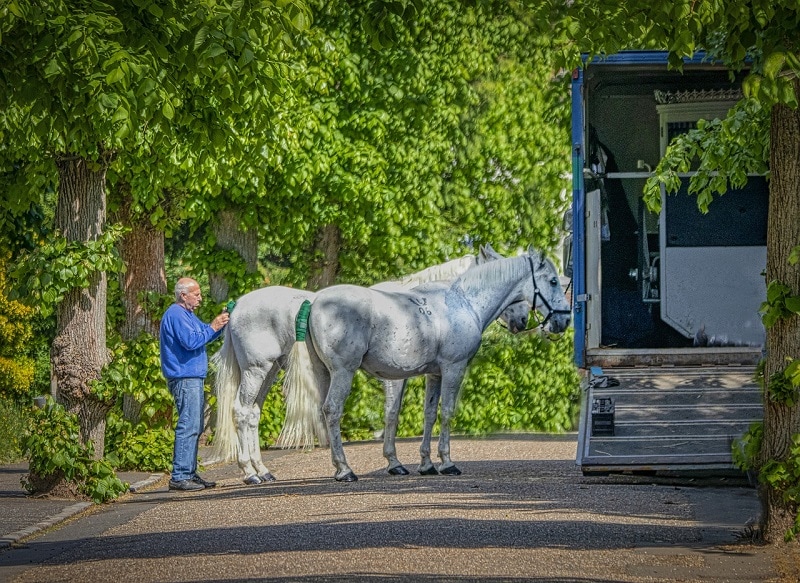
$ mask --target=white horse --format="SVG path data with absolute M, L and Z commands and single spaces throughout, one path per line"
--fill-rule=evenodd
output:
M 208 461 L 225 461 L 235 459 L 243 472 L 245 483 L 252 485 L 276 480 L 262 461 L 258 429 L 263 403 L 280 370 L 285 367 L 288 355 L 295 342 L 295 317 L 303 302 L 315 298 L 314 292 L 279 286 L 272 286 L 250 292 L 239 299 L 224 333 L 224 344 L 211 360 L 216 367 L 215 392 L 217 399 L 217 423 L 211 455 Z M 428 278 L 449 279 L 461 274 L 477 263 L 501 258 L 489 245 L 481 248 L 478 257 L 468 255 L 427 269 L 396 282 L 387 282 L 376 286 L 395 290 L 414 286 Z M 386 427 L 385 436 L 387 456 L 395 461 L 394 445 L 399 409 L 405 388 L 405 381 L 387 381 L 385 385 L 386 401 Z M 517 328 L 526 326 L 527 307 L 517 303 L 502 315 L 510 327 Z M 390 472 L 403 474 L 404 470 L 398 460 L 394 465 L 390 460 Z M 401 470 L 391 470 L 397 465 Z
M 462 380 L 468 364 L 479 348 L 484 330 L 511 304 L 520 301 L 544 314 L 542 326 L 557 334 L 569 326 L 571 312 L 553 263 L 533 250 L 527 255 L 496 260 L 470 269 L 449 285 L 427 284 L 405 291 L 383 291 L 351 285 L 332 286 L 319 292 L 314 299 L 309 314 L 306 341 L 308 362 L 291 359 L 284 384 L 287 396 L 287 416 L 283 434 L 306 435 L 313 430 L 321 444 L 329 442 L 336 481 L 355 481 L 357 477 L 347 463 L 342 443 L 340 424 L 345 401 L 350 392 L 354 374 L 359 368 L 380 379 L 399 380 L 426 374 L 425 416 L 419 473 L 457 475 L 461 473 L 450 459 L 450 426 Z M 430 458 L 430 440 L 441 397 L 441 430 L 438 448 L 441 463 L 437 471 Z M 289 380 L 298 382 L 297 386 L 286 385 Z M 295 366 L 306 374 L 295 374 Z

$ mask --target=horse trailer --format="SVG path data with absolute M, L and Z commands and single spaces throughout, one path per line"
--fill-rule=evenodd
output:
M 764 176 L 750 176 L 745 187 L 714 198 L 706 215 L 698 211 L 696 198 L 687 194 L 689 173 L 683 174 L 679 193 L 662 197 L 662 211 L 653 214 L 643 202 L 643 187 L 674 136 L 696 127 L 697 120 L 722 118 L 741 97 L 742 73 L 736 74 L 700 56 L 685 61 L 683 73 L 668 68 L 666 52 L 628 51 L 586 62 L 572 74 L 572 114 L 573 199 L 564 271 L 572 277 L 576 365 L 584 372 L 577 458 L 583 473 L 686 471 L 733 471 L 731 444 L 762 416 L 761 392 L 753 377 L 766 339 L 758 308 L 765 299 L 766 234 L 768 189 Z

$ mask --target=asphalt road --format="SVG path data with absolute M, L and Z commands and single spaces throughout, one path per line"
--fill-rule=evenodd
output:
M 464 473 L 458 477 L 417 475 L 418 439 L 398 442 L 400 456 L 412 473 L 405 477 L 388 476 L 378 441 L 346 445 L 345 449 L 359 482 L 335 483 L 328 450 L 268 454 L 268 467 L 279 481 L 264 486 L 244 486 L 235 465 L 227 464 L 208 469 L 205 476 L 221 482 L 217 488 L 196 493 L 168 492 L 165 479 L 112 504 L 91 508 L 62 523 L 0 551 L 0 582 L 88 581 L 141 582 L 153 581 L 396 582 L 639 582 L 656 581 L 711 582 L 794 581 L 790 561 L 766 548 L 740 542 L 741 536 L 758 517 L 759 505 L 755 490 L 735 481 L 643 478 L 630 476 L 584 477 L 575 465 L 576 436 L 523 435 L 478 439 L 457 438 L 452 441 L 452 458 Z

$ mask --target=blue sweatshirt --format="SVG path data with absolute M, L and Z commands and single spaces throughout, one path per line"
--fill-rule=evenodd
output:
M 208 362 L 205 345 L 218 337 L 225 328 L 215 332 L 211 326 L 202 322 L 193 312 L 177 304 L 173 304 L 166 311 L 161 321 L 160 328 L 160 349 L 162 373 L 167 380 L 179 378 L 205 378 L 207 374 Z

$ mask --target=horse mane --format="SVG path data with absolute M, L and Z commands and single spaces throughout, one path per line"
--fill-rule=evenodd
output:
M 407 289 L 416 287 L 424 283 L 435 281 L 441 281 L 452 280 L 455 276 L 460 275 L 470 268 L 476 265 L 476 259 L 474 255 L 466 255 L 439 265 L 432 266 L 415 273 L 405 276 L 398 281 L 394 282 L 400 286 Z
M 514 275 L 518 273 L 520 269 L 527 269 L 527 260 L 528 254 L 514 257 L 505 258 L 479 265 L 465 272 L 453 282 L 452 287 L 460 286 L 464 291 L 480 289 L 484 283 L 490 283 L 506 279 L 510 275 Z M 520 261 L 523 257 L 525 261 Z

